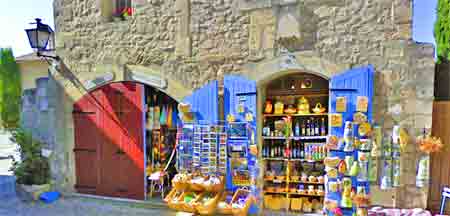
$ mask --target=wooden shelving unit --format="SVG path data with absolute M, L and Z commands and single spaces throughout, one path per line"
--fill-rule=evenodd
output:
M 274 121 L 280 120 L 284 117 L 292 117 L 293 125 L 293 129 L 296 123 L 299 124 L 314 119 L 315 123 L 324 122 L 327 129 L 329 116 L 327 104 L 329 95 L 328 80 L 306 73 L 299 73 L 282 77 L 268 84 L 265 95 L 267 99 L 271 101 L 274 109 L 276 101 L 280 101 L 287 105 L 293 105 L 297 108 L 297 103 L 300 98 L 304 97 L 308 100 L 310 107 L 310 113 L 304 114 L 271 114 L 263 113 L 263 120 L 270 125 L 270 132 L 274 131 Z M 297 180 L 297 181 L 292 180 L 291 176 L 298 176 L 300 172 L 296 173 L 293 169 L 304 169 L 300 167 L 309 166 L 316 170 L 316 165 L 323 164 L 323 160 L 307 160 L 302 158 L 292 158 L 278 157 L 276 153 L 274 157 L 266 157 L 262 158 L 265 170 L 269 170 L 268 165 L 274 163 L 278 168 L 274 168 L 274 175 L 280 173 L 282 176 L 286 176 L 284 180 L 270 179 L 264 179 L 264 189 L 269 188 L 269 191 L 264 191 L 264 194 L 271 195 L 288 199 L 306 197 L 320 201 L 323 201 L 325 195 L 311 194 L 306 193 L 308 186 L 313 186 L 317 190 L 319 186 L 325 191 L 324 183 L 304 181 Z M 306 147 L 299 147 L 300 143 L 316 146 L 319 143 L 325 143 L 328 134 L 321 134 L 325 136 L 291 136 L 287 137 L 275 136 L 262 136 L 263 145 L 270 149 L 274 146 L 281 146 L 281 149 L 301 149 L 303 156 L 292 156 L 295 157 L 301 157 L 305 156 Z M 317 103 L 324 105 L 326 109 L 325 113 L 312 113 L 312 110 Z M 293 188 L 297 189 L 300 185 L 304 185 L 305 193 L 299 193 Z M 312 81 L 308 88 L 303 85 L 305 80 Z M 290 206 L 282 211 L 290 211 Z M 274 192 L 272 190 L 285 192 Z M 306 175 L 312 175 L 307 172 Z M 300 212 L 296 210 L 292 212 Z M 319 159 L 319 157 L 314 158 Z
M 266 140 L 283 140 L 287 139 L 296 140 L 308 140 L 323 139 L 327 139 L 327 136 L 294 136 L 286 138 L 286 137 L 267 136 L 263 136 L 263 139 Z
M 295 117 L 305 117 L 322 116 L 328 116 L 328 113 L 311 113 L 309 114 L 265 114 L 262 116 L 267 117 L 284 117 L 288 116 Z

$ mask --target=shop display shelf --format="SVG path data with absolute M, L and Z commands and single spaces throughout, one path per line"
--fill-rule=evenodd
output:
M 324 197 L 324 195 L 313 194 L 299 193 L 296 192 L 294 193 L 291 192 L 287 194 L 291 195 L 295 195 L 309 197 Z
M 323 185 L 326 183 L 322 182 L 323 183 L 317 182 L 311 182 L 307 181 L 309 182 L 299 181 L 291 181 L 293 180 L 289 181 L 289 183 L 302 184 L 318 185 Z
M 275 179 L 264 179 L 264 181 L 276 183 L 274 184 L 280 184 L 288 181 L 284 180 L 286 179 L 281 180 Z
M 264 194 L 283 194 L 284 195 L 289 193 L 287 192 L 280 192 L 268 191 L 264 191 Z
M 302 117 L 319 116 L 328 116 L 328 113 L 322 113 L 318 114 L 314 113 L 310 113 L 308 114 L 264 114 L 264 117 L 284 117 L 288 116 L 295 117 Z
M 267 160 L 278 161 L 286 161 L 289 159 L 283 158 L 263 158 L 263 160 Z
M 263 136 L 263 139 L 266 140 L 283 140 L 287 139 L 292 140 L 312 140 L 323 139 L 327 139 L 327 136 L 294 136 L 286 138 L 287 137 L 277 136 Z

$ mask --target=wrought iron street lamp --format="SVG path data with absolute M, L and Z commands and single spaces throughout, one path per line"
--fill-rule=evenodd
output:
M 37 56 L 58 60 L 61 59 L 57 56 L 50 56 L 41 54 L 41 52 L 48 51 L 53 51 L 49 49 L 47 49 L 49 42 L 54 44 L 54 32 L 52 28 L 46 24 L 43 24 L 39 18 L 36 18 L 36 23 L 30 23 L 32 24 L 36 24 L 36 28 L 28 29 L 25 30 L 27 34 L 29 41 L 30 45 L 32 48 L 37 50 Z

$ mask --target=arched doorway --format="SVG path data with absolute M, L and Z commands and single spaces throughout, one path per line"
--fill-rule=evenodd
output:
M 165 141 L 174 144 L 174 140 L 167 139 L 169 132 L 175 135 L 176 121 L 176 101 L 157 89 L 134 82 L 117 82 L 102 86 L 85 95 L 74 104 L 73 114 L 74 124 L 76 179 L 75 189 L 80 193 L 142 200 L 146 198 L 146 181 L 147 176 L 146 169 L 150 164 L 159 169 L 156 164 L 167 163 L 167 155 L 170 155 L 170 149 L 160 145 Z M 158 145 L 152 145 L 156 141 Z

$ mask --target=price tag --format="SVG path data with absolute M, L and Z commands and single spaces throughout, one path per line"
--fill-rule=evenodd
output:
M 357 99 L 357 106 L 356 110 L 360 112 L 367 112 L 368 108 L 368 97 L 364 96 L 358 96 Z
M 337 97 L 336 100 L 336 112 L 346 112 L 347 104 L 347 102 L 346 97 Z
M 343 123 L 343 119 L 342 114 L 338 113 L 334 113 L 336 114 L 330 114 L 331 121 L 330 124 L 331 122 L 331 127 L 342 127 Z

